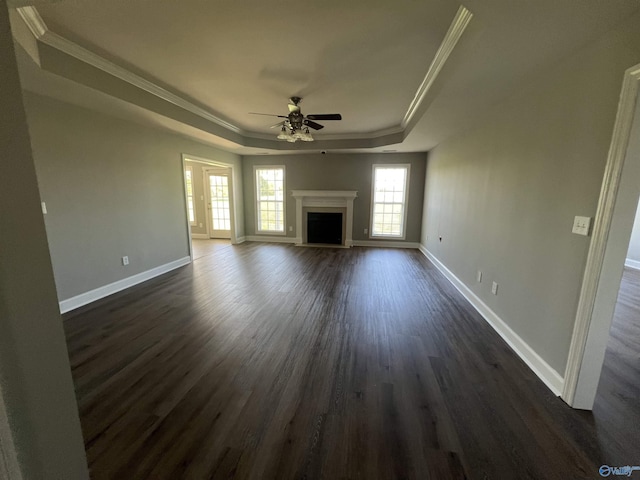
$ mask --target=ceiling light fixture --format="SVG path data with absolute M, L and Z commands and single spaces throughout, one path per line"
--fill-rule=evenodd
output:
M 308 142 L 315 141 L 309 131 L 309 127 L 299 127 L 296 125 L 292 125 L 291 122 L 285 122 L 281 129 L 281 133 L 276 137 L 281 140 L 285 140 L 292 143 L 298 141 L 303 141 Z

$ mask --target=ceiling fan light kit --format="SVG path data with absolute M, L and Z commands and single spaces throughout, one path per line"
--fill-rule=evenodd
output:
M 288 106 L 289 112 L 288 116 L 267 114 L 251 112 L 252 114 L 274 116 L 286 119 L 272 126 L 272 128 L 280 126 L 281 130 L 276 138 L 290 142 L 303 141 L 310 142 L 315 140 L 310 133 L 309 128 L 317 130 L 324 128 L 324 126 L 315 122 L 314 120 L 342 120 L 341 114 L 315 114 L 304 116 L 300 110 L 299 104 L 302 98 L 294 96 L 290 98 Z

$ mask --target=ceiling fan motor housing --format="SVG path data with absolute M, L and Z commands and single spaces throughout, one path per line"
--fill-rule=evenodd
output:
M 298 129 L 302 128 L 304 117 L 299 111 L 292 111 L 294 112 L 290 112 L 288 116 L 289 122 L 292 128 L 297 129 Z

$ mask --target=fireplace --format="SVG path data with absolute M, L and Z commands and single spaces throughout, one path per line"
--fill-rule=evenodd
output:
M 343 245 L 343 240 L 342 229 L 343 223 L 343 217 L 342 213 L 336 212 L 307 212 L 307 243 L 312 244 L 330 244 Z
M 304 190 L 294 190 L 292 194 L 296 200 L 296 245 L 321 244 L 342 245 L 350 248 L 353 243 L 353 202 L 357 195 L 357 191 Z M 335 233 L 340 226 L 339 235 Z M 331 234 L 326 232 L 334 230 Z

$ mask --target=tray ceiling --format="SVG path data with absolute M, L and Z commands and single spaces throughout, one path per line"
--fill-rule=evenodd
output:
M 461 5 L 448 0 L 415 1 L 362 0 L 289 3 L 259 0 L 237 2 L 194 0 L 110 0 L 37 1 L 37 11 L 51 33 L 162 89 L 235 128 L 235 135 L 226 135 L 216 126 L 209 128 L 196 122 L 186 124 L 211 135 L 220 135 L 252 152 L 254 148 L 295 148 L 274 142 L 275 132 L 269 128 L 277 119 L 250 115 L 249 111 L 286 115 L 288 96 L 303 96 L 303 113 L 342 113 L 343 122 L 324 122 L 325 127 L 306 148 L 328 148 L 386 147 L 396 142 L 398 150 L 427 150 L 507 94 L 530 71 L 561 58 L 638 10 L 638 0 L 621 0 L 613 6 L 596 0 L 584 0 L 576 11 L 576 2 L 568 0 L 521 2 L 491 0 L 466 2 L 474 17 L 421 104 L 412 104 Z M 102 90 L 84 79 L 94 75 L 63 55 L 40 45 L 41 68 L 148 109 L 151 101 L 137 102 L 132 93 Z M 358 143 L 360 139 L 396 132 L 380 142 Z M 416 114 L 414 122 L 402 123 L 413 107 Z M 156 108 L 155 114 L 178 118 Z M 246 141 L 250 136 L 264 141 Z M 30 2 L 13 2 L 16 7 Z

